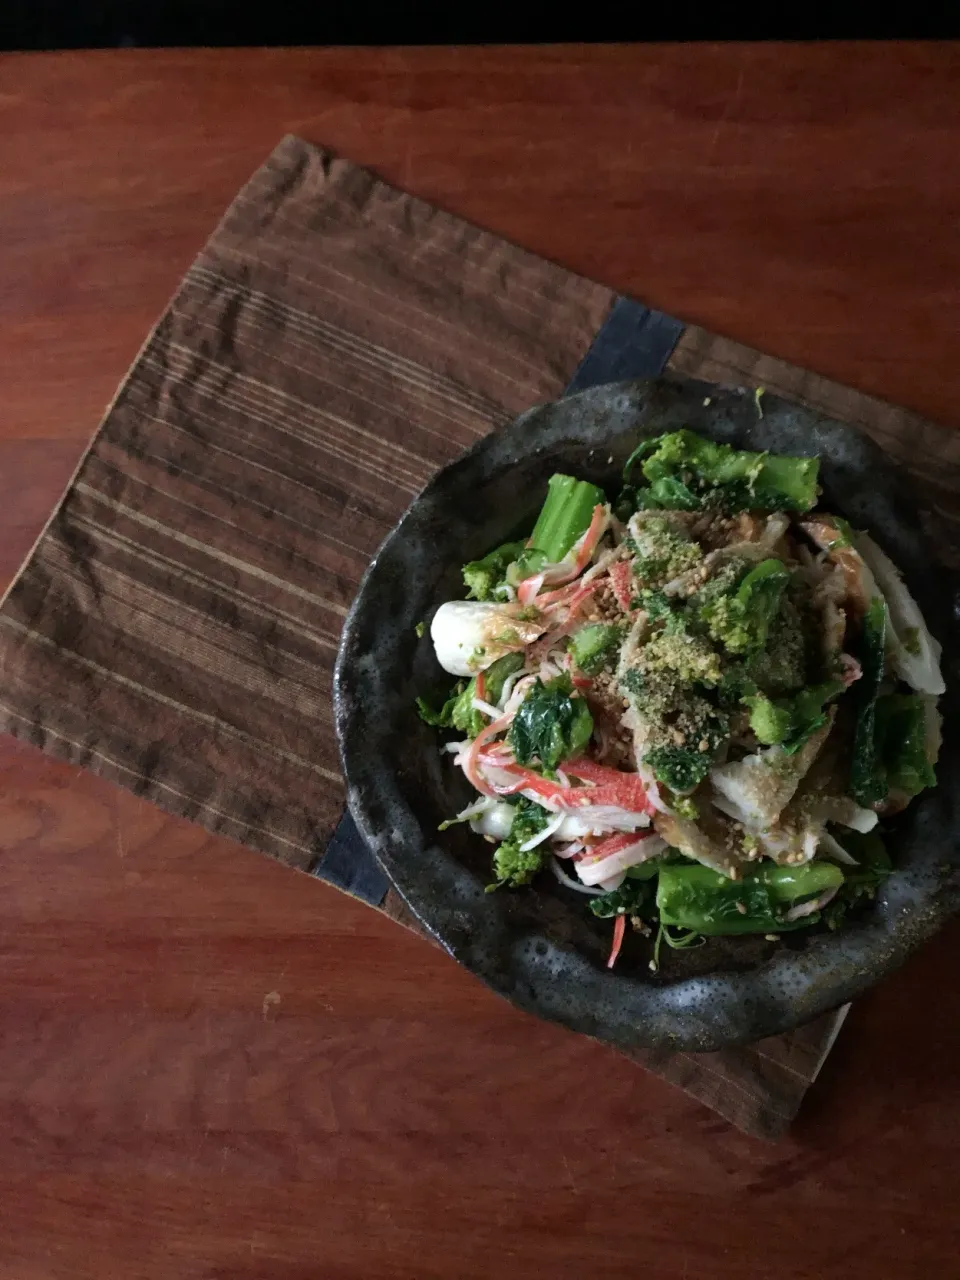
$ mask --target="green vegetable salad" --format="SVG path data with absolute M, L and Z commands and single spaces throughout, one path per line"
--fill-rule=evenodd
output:
M 932 784 L 939 743 L 940 650 L 893 564 L 870 537 L 817 507 L 818 459 L 740 452 L 685 430 L 643 441 L 629 458 L 616 494 L 566 474 L 553 476 L 530 536 L 502 545 L 462 567 L 466 598 L 441 605 L 429 627 L 439 665 L 458 682 L 435 702 L 418 701 L 423 720 L 453 736 L 444 746 L 478 795 L 452 822 L 465 821 L 492 845 L 492 888 L 524 886 L 545 872 L 584 896 L 589 911 L 614 921 L 612 967 L 629 926 L 657 939 L 650 965 L 656 968 L 661 942 L 684 947 L 711 935 L 767 934 L 838 925 L 848 910 L 873 896 L 891 869 L 881 834 L 882 823 Z

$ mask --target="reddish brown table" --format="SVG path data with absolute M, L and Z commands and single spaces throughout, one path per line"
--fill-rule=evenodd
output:
M 0 743 L 0 1271 L 12 1277 L 334 1278 L 643 1275 L 651 1279 L 953 1276 L 960 1253 L 958 1052 L 960 927 L 954 927 L 855 1009 L 791 1139 L 773 1149 L 749 1139 L 607 1050 L 514 1012 L 435 950 L 366 908 L 6 739 Z M 0 577 L 7 582 L 36 536 L 146 331 L 234 192 L 286 130 L 329 145 L 413 191 L 659 307 L 960 427 L 960 46 L 727 47 L 449 51 L 110 52 L 0 59 Z

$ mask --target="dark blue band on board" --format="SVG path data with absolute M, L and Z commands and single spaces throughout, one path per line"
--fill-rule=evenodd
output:
M 566 395 L 605 383 L 652 376 L 661 373 L 684 328 L 682 323 L 663 313 L 651 310 L 632 300 L 620 297 L 615 301 L 606 320 L 567 387 Z
M 622 297 L 617 300 L 566 389 L 568 394 L 608 382 L 655 376 L 662 371 L 684 328 L 682 323 L 663 313 L 651 310 L 636 302 Z M 381 906 L 389 888 L 389 882 L 357 830 L 349 811 L 345 811 L 324 852 L 311 869 L 311 873 L 371 905 Z

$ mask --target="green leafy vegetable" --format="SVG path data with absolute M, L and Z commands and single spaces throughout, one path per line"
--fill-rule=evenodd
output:
M 524 580 L 540 572 L 547 562 L 547 557 L 544 552 L 532 547 L 525 547 L 514 561 L 507 568 L 505 580 L 510 586 L 515 587 Z
M 629 483 L 636 464 L 642 459 L 646 457 L 657 448 L 664 436 L 642 439 L 629 456 L 623 468 L 623 477 L 624 483 Z
M 618 889 L 598 895 L 590 899 L 588 905 L 594 915 L 601 918 L 609 918 L 620 914 L 641 915 L 653 907 L 655 896 L 655 885 L 652 879 L 643 880 L 626 878 Z
M 577 667 L 587 675 L 596 675 L 616 652 L 616 648 L 624 629 L 616 624 L 595 623 L 584 626 L 571 637 L 569 650 Z
M 426 625 L 422 620 L 415 625 L 415 633 L 418 638 L 423 638 L 426 632 Z
M 692 496 L 698 506 L 717 505 L 729 511 L 752 509 L 807 511 L 814 506 L 817 496 L 818 459 L 782 456 L 736 450 L 727 445 L 715 443 L 686 429 L 659 437 L 654 449 L 645 453 L 641 471 L 650 485 L 651 504 L 662 498 L 661 505 L 687 509 Z
M 493 869 L 498 881 L 492 888 L 502 885 L 518 886 L 528 884 L 543 865 L 545 858 L 545 844 L 538 845 L 525 851 L 520 847 L 545 828 L 552 815 L 546 810 L 526 797 L 520 796 L 517 800 L 514 815 L 508 836 L 497 848 L 493 857 Z
M 645 610 L 648 620 L 652 623 L 662 622 L 669 623 L 673 616 L 673 609 L 669 599 L 662 591 L 644 589 L 631 601 L 632 607 Z
M 790 906 L 816 898 L 829 889 L 838 888 L 844 883 L 844 874 L 835 864 L 824 862 L 813 862 L 796 867 L 761 866 L 741 880 L 731 881 L 711 869 L 698 865 L 668 865 L 661 868 L 658 880 L 657 903 L 662 924 L 690 930 L 707 936 L 776 932 L 805 927 L 820 920 L 818 911 L 794 921 L 785 920 L 785 915 Z
M 879 697 L 876 704 L 876 747 L 886 778 L 888 788 L 911 798 L 926 788 L 936 785 L 936 777 L 928 757 L 926 743 L 926 711 L 923 699 L 915 695 L 892 694 Z
M 636 530 L 636 537 L 629 537 L 628 546 L 634 553 L 633 573 L 645 588 L 655 588 L 699 566 L 704 560 L 703 551 L 697 543 L 677 530 L 662 516 L 649 516 Z
M 463 580 L 468 590 L 468 598 L 473 598 L 483 601 L 488 601 L 495 598 L 495 590 L 507 579 L 508 567 L 524 552 L 524 545 L 521 541 L 504 544 L 490 552 L 481 559 L 465 564 L 462 569 Z
M 423 698 L 416 699 L 419 716 L 429 725 L 440 728 L 455 728 L 473 739 L 489 720 L 472 705 L 476 692 L 477 678 L 473 677 L 469 682 L 459 681 L 449 697 L 437 711 Z M 505 655 L 491 664 L 484 673 L 486 700 L 495 706 L 502 693 L 506 677 L 521 669 L 524 661 L 523 654 L 518 652 Z
M 547 497 L 539 515 L 529 542 L 530 547 L 543 552 L 548 562 L 554 563 L 560 561 L 589 527 L 596 505 L 605 503 L 605 496 L 597 486 L 562 474 L 555 474 L 549 480 Z
M 805 689 L 790 698 L 773 700 L 762 693 L 742 699 L 750 708 L 750 726 L 760 742 L 767 745 L 782 744 L 787 754 L 793 754 L 819 729 L 826 723 L 825 704 L 843 692 L 845 687 L 841 680 L 833 680 Z
M 892 871 L 892 863 L 881 838 L 875 831 L 865 834 L 845 830 L 838 835 L 842 846 L 859 864 L 855 867 L 845 868 L 844 882 L 837 895 L 825 909 L 823 915 L 825 923 L 832 929 L 837 928 L 851 909 L 865 899 L 872 899 Z
M 711 637 L 733 654 L 744 654 L 759 651 L 765 647 L 773 620 L 779 611 L 783 594 L 790 580 L 789 572 L 779 559 L 769 558 L 752 567 L 742 579 L 734 592 L 708 600 L 701 608 L 700 616 Z
M 834 550 L 848 547 L 853 545 L 853 530 L 850 524 L 844 518 L 837 516 L 832 516 L 831 519 L 838 532 L 838 536 L 828 543 L 829 549 Z
M 886 608 L 882 598 L 875 597 L 864 616 L 860 660 L 862 675 L 854 687 L 856 714 L 850 776 L 850 794 L 861 804 L 868 807 L 882 802 L 887 797 L 888 783 L 878 751 L 876 724 L 876 709 L 880 686 L 884 675 L 886 631 Z
M 678 746 L 658 746 L 646 753 L 645 761 L 653 771 L 658 781 L 677 792 L 682 793 L 694 790 L 708 774 L 712 761 L 712 753 Z
M 432 707 L 428 701 L 421 697 L 416 697 L 416 704 L 419 716 L 424 722 L 433 727 L 440 728 L 453 728 L 453 711 L 464 688 L 464 682 L 460 681 L 455 686 L 452 695 L 445 700 L 439 709 Z
M 510 726 L 508 736 L 517 761 L 526 765 L 538 759 L 543 768 L 553 771 L 562 760 L 578 755 L 589 741 L 593 728 L 593 719 L 586 701 L 575 694 L 570 677 L 566 673 L 545 684 L 538 678 L 520 706 Z

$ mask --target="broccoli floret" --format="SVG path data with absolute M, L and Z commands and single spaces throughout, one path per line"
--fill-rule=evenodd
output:
M 760 742 L 767 745 L 779 744 L 788 736 L 791 720 L 790 708 L 778 705 L 764 695 L 760 694 L 745 700 L 750 708 L 750 725 L 753 732 Z
M 630 544 L 636 556 L 633 567 L 633 572 L 643 586 L 650 588 L 661 585 L 698 566 L 703 561 L 703 553 L 698 544 L 683 536 L 664 519 L 653 517 L 640 523 Z
M 652 623 L 669 621 L 673 614 L 671 602 L 661 591 L 642 589 L 638 595 L 631 601 L 631 607 L 641 609 L 647 614 L 648 620 Z
M 720 682 L 723 673 L 720 658 L 715 649 L 703 638 L 678 628 L 664 630 L 651 637 L 641 650 L 638 659 L 641 670 L 649 674 L 666 673 L 684 685 L 699 684 L 713 687 Z
M 466 564 L 462 568 L 463 581 L 468 589 L 468 597 L 484 601 L 493 600 L 497 588 L 506 580 L 508 568 L 523 552 L 525 545 L 521 542 L 505 543 L 480 559 Z
M 528 884 L 543 865 L 544 852 L 540 845 L 525 851 L 509 840 L 504 842 L 494 851 L 493 866 L 498 884 L 507 884 L 517 886 Z
M 682 793 L 694 790 L 708 773 L 712 762 L 710 754 L 704 753 L 684 747 L 670 746 L 661 746 L 650 750 L 644 760 L 652 768 L 657 780 L 676 792 Z
M 516 886 L 528 884 L 542 867 L 545 857 L 544 844 L 524 851 L 521 847 L 548 824 L 551 815 L 539 805 L 522 795 L 518 800 L 508 837 L 498 846 L 493 856 L 493 868 L 499 885 L 511 885 Z
M 729 510 L 757 509 L 806 511 L 813 507 L 817 498 L 818 459 L 780 456 L 737 450 L 701 437 L 687 429 L 662 436 L 643 461 L 642 471 L 650 486 L 650 493 L 666 499 L 663 504 L 690 509 L 691 496 L 704 506 L 717 505 Z
M 623 628 L 615 624 L 598 623 L 585 625 L 571 637 L 569 648 L 574 662 L 578 668 L 588 675 L 596 675 L 615 655 L 616 647 L 623 634 Z
M 826 721 L 824 705 L 844 691 L 843 681 L 834 680 L 802 690 L 791 698 L 774 701 L 764 695 L 743 698 L 751 710 L 750 725 L 758 740 L 766 745 L 783 744 L 786 751 L 791 754 L 798 750 Z
M 783 594 L 790 580 L 790 574 L 780 560 L 770 558 L 759 563 L 748 571 L 733 593 L 716 597 L 702 606 L 700 616 L 711 638 L 722 644 L 730 653 L 739 654 L 758 651 L 765 647 L 772 622 L 778 614 Z
M 788 594 L 782 601 L 780 611 L 771 624 L 765 649 L 749 655 L 744 665 L 744 675 L 764 692 L 772 697 L 797 691 L 806 684 L 808 662 L 807 643 L 802 612 Z

